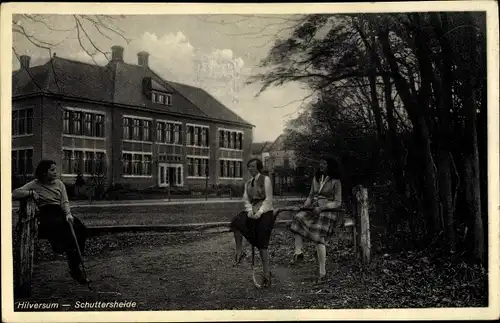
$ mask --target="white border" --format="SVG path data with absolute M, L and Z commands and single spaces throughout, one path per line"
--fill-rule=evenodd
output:
M 159 322 L 167 320 L 171 322 L 200 321 L 238 321 L 261 320 L 280 321 L 285 320 L 378 319 L 418 319 L 422 320 L 435 319 L 457 320 L 472 319 L 498 319 L 500 302 L 498 290 L 499 244 L 498 230 L 499 224 L 499 151 L 498 106 L 499 102 L 498 73 L 498 4 L 493 1 L 436 1 L 432 2 L 411 2 L 330 4 L 325 3 L 289 4 L 284 3 L 262 4 L 183 4 L 117 3 L 8 3 L 3 5 L 1 13 L 2 39 L 0 43 L 3 70 L 1 80 L 2 101 L 1 118 L 3 135 L 1 136 L 2 172 L 7 174 L 11 173 L 10 153 L 6 154 L 11 148 L 11 133 L 10 110 L 12 89 L 11 76 L 12 53 L 11 49 L 12 41 L 11 20 L 13 12 L 47 14 L 136 14 L 140 15 L 155 14 L 197 14 L 216 13 L 262 14 L 325 13 L 394 12 L 411 11 L 415 12 L 481 10 L 487 10 L 488 98 L 488 139 L 489 251 L 489 308 L 458 308 L 335 310 L 297 310 L 221 311 L 159 311 L 137 312 L 67 312 L 47 313 L 42 312 L 30 313 L 14 313 L 12 305 L 12 251 L 11 216 L 6 216 L 12 212 L 11 197 L 10 176 L 2 176 L 2 228 L 2 283 L 2 320 L 9 322 L 31 322 L 36 321 L 65 322 L 69 321 L 90 322 L 100 321 Z

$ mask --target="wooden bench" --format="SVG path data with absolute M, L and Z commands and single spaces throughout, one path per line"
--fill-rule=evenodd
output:
M 339 208 L 325 209 L 324 212 L 335 212 L 341 217 L 336 220 L 339 221 L 330 236 L 335 238 L 347 233 L 348 239 L 352 241 L 356 253 L 361 259 L 364 265 L 370 263 L 370 253 L 371 247 L 369 225 L 368 202 L 368 194 L 367 189 L 360 186 L 358 186 L 353 189 L 353 193 L 356 203 L 355 202 L 350 213 L 345 208 Z M 303 210 L 312 210 L 309 208 L 295 207 L 289 207 L 277 208 L 274 214 L 278 217 L 281 212 L 299 212 Z

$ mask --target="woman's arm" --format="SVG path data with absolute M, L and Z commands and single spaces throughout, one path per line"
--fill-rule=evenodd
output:
M 245 184 L 244 187 L 244 192 L 242 200 L 243 200 L 244 206 L 246 211 L 249 212 L 253 210 L 252 206 L 248 197 L 247 190 L 247 184 Z
M 23 186 L 16 189 L 12 191 L 12 197 L 14 200 L 18 200 L 30 197 L 34 197 L 34 193 L 33 189 L 34 185 L 34 181 L 30 181 Z
M 66 188 L 63 182 L 61 181 L 59 181 L 60 188 L 61 190 L 60 205 L 66 215 L 67 216 L 71 215 L 70 205 L 69 204 L 69 200 L 67 194 Z
M 265 186 L 265 194 L 266 196 L 259 210 L 256 214 L 256 217 L 260 217 L 263 214 L 273 209 L 272 201 L 273 197 L 273 191 L 271 179 L 267 176 L 266 175 L 264 184 Z
M 342 186 L 340 180 L 336 180 L 334 183 L 334 188 L 333 186 L 334 191 L 334 195 L 333 200 L 326 204 L 325 208 L 339 208 L 342 204 Z

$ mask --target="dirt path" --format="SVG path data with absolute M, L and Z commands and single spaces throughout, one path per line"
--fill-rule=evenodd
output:
M 273 263 L 274 278 L 272 287 L 268 290 L 256 290 L 251 281 L 251 249 L 247 246 L 247 259 L 237 267 L 232 266 L 232 259 L 234 244 L 231 233 L 209 234 L 205 239 L 181 245 L 153 247 L 138 246 L 127 249 L 125 255 L 120 249 L 106 254 L 87 257 L 87 265 L 96 291 L 120 292 L 121 296 L 90 293 L 83 287 L 77 285 L 65 274 L 66 266 L 63 258 L 57 260 L 41 262 L 36 266 L 34 275 L 35 285 L 33 300 L 51 299 L 70 304 L 78 301 L 105 301 L 120 300 L 135 301 L 138 305 L 137 310 L 170 310 L 286 308 L 307 306 L 304 302 L 308 297 L 312 287 L 311 283 L 316 267 L 315 263 L 296 269 L 292 269 L 281 263 Z M 272 257 L 276 251 L 270 249 Z
M 77 301 L 100 301 L 107 302 L 117 300 L 137 302 L 136 310 L 200 310 L 325 308 L 330 309 L 357 308 L 461 307 L 485 306 L 487 302 L 487 273 L 465 281 L 472 269 L 410 253 L 375 257 L 369 267 L 360 267 L 349 246 L 328 245 L 327 283 L 316 287 L 313 282 L 317 267 L 314 244 L 307 244 L 305 249 L 306 263 L 297 268 L 289 268 L 287 264 L 293 251 L 293 239 L 289 231 L 275 230 L 272 236 L 269 250 L 272 261 L 273 286 L 265 291 L 254 288 L 251 278 L 251 249 L 246 245 L 247 258 L 237 267 L 232 266 L 234 243 L 231 233 L 185 233 L 181 234 L 147 233 L 131 235 L 123 234 L 95 237 L 90 240 L 86 262 L 95 291 L 120 292 L 121 296 L 91 293 L 83 286 L 78 285 L 68 276 L 64 258 L 55 256 L 47 250 L 47 245 L 41 245 L 34 273 L 34 292 L 31 301 L 56 301 L 60 304 L 70 304 L 62 310 L 80 310 L 73 307 Z

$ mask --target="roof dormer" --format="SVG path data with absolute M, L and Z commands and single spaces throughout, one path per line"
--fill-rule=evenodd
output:
M 168 89 L 164 86 L 150 77 L 145 77 L 143 80 L 143 92 L 148 98 L 152 103 L 164 105 L 168 105 L 168 106 L 172 105 L 172 91 Z

